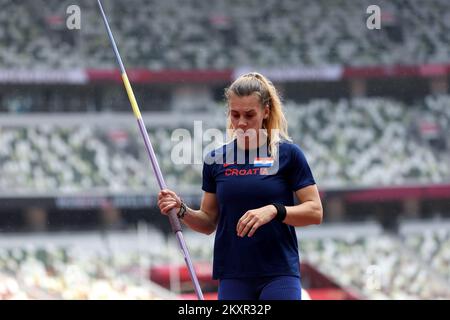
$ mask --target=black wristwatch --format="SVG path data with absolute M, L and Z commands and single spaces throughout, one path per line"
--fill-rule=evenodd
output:
M 187 210 L 186 206 L 182 200 L 181 202 L 180 209 L 178 213 L 177 212 L 177 216 L 179 219 L 183 219 Z

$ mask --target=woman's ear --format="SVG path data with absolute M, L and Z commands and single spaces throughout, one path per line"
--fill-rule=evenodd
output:
M 267 104 L 264 109 L 264 119 L 268 119 L 270 112 L 270 108 L 268 104 Z

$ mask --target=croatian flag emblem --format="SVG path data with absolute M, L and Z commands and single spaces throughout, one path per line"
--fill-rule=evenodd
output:
M 265 157 L 267 158 L 255 158 L 254 161 L 254 166 L 257 167 L 272 167 L 274 162 L 273 158 L 269 157 Z

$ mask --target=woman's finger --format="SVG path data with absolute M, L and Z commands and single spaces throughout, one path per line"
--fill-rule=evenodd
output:
M 168 204 L 162 207 L 161 210 L 164 214 L 166 214 L 172 209 L 176 207 L 176 204 L 175 203 L 172 203 Z
M 162 191 L 165 195 L 169 196 L 169 195 L 175 198 L 177 198 L 178 197 L 175 192 L 169 189 L 163 189 Z
M 255 223 L 251 220 L 247 221 L 244 221 L 241 225 L 239 232 L 238 231 L 239 236 L 244 237 L 253 225 Z
M 249 237 L 253 236 L 256 231 L 260 226 L 260 223 L 257 222 L 253 224 L 252 229 L 251 227 L 249 234 L 248 232 L 248 237 Z
M 169 204 L 173 204 L 175 205 L 178 203 L 175 200 L 171 199 L 167 200 L 165 200 L 160 202 L 159 205 L 159 207 L 161 207 L 165 206 Z
M 239 221 L 236 227 L 237 234 L 239 235 L 241 232 L 245 227 L 247 223 L 244 218 L 243 220 L 239 220 Z
M 236 230 L 239 235 L 240 230 L 243 228 L 246 222 L 244 221 L 246 220 L 248 216 L 247 211 L 239 220 L 236 226 Z

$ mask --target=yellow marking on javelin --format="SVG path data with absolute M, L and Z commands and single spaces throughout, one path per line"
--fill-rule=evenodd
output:
M 133 91 L 126 73 L 123 73 L 122 76 L 123 81 L 129 98 L 134 114 L 137 119 L 139 119 L 141 118 L 141 114 L 135 97 Z

